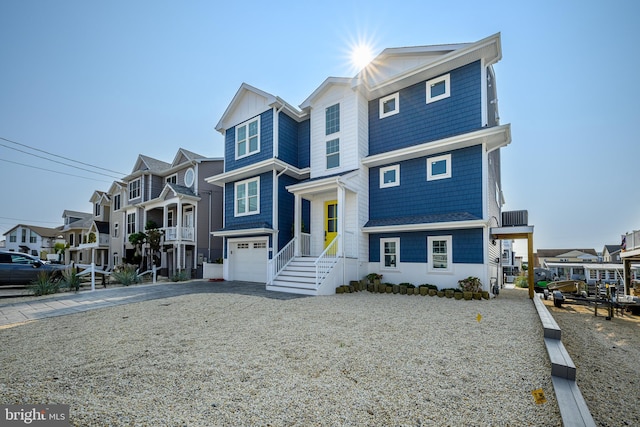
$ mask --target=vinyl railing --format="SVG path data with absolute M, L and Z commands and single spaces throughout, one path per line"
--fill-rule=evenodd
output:
M 164 237 L 165 241 L 175 241 L 179 240 L 186 241 L 194 241 L 194 227 L 166 227 L 164 229 L 165 233 Z M 182 232 L 180 238 L 178 236 L 178 231 Z
M 637 230 L 630 233 L 627 233 L 626 236 L 625 240 L 626 244 L 626 249 L 627 251 L 636 249 L 640 248 L 640 230 Z
M 338 234 L 322 253 L 315 262 L 316 272 L 316 290 L 318 289 L 338 261 L 337 250 L 338 252 L 338 244 L 340 237 Z
M 268 270 L 269 274 L 268 280 L 268 284 L 272 284 L 275 278 L 290 262 L 293 258 L 295 254 L 294 250 L 295 248 L 295 243 L 296 239 L 294 238 L 282 248 L 269 262 L 269 266 Z

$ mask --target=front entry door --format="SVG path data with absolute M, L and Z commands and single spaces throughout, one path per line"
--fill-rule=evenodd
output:
M 338 225 L 338 219 L 337 200 L 325 202 L 324 216 L 325 232 L 325 237 L 324 248 L 326 248 L 334 239 L 337 235 Z

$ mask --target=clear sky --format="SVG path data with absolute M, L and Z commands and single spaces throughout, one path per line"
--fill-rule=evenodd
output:
M 534 248 L 592 248 L 599 252 L 605 244 L 619 244 L 621 234 L 640 228 L 640 198 L 638 194 L 640 147 L 636 125 L 640 123 L 640 1 L 510 1 L 333 1 L 164 1 L 4 0 L 0 2 L 0 137 L 22 144 L 0 141 L 0 235 L 19 223 L 53 227 L 61 225 L 64 209 L 92 212 L 89 200 L 94 190 L 107 190 L 113 180 L 131 172 L 139 153 L 171 163 L 179 146 L 209 157 L 223 157 L 223 138 L 213 128 L 243 81 L 299 106 L 328 76 L 351 77 L 356 74 L 348 52 L 359 41 L 370 43 L 375 54 L 388 47 L 474 42 L 501 31 L 503 59 L 495 66 L 501 123 L 512 125 L 512 143 L 501 151 L 505 210 L 529 210 L 529 223 L 535 226 Z M 26 148 L 31 147 L 71 159 L 66 160 Z M 22 152 L 17 149 L 71 165 L 55 163 Z M 96 165 L 118 173 L 104 171 L 86 165 Z

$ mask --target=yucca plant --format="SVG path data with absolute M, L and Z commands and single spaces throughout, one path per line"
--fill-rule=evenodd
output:
M 61 285 L 66 288 L 78 292 L 80 288 L 81 280 L 75 273 L 72 269 L 65 269 L 62 273 Z
M 191 276 L 190 271 L 188 270 L 179 270 L 171 276 L 170 280 L 174 282 L 177 282 L 190 280 Z
M 134 268 L 128 266 L 121 269 L 122 270 L 115 271 L 111 273 L 111 277 L 117 282 L 122 284 L 124 286 L 130 286 L 128 285 L 139 283 L 140 279 L 137 274 Z
M 38 296 L 52 294 L 59 292 L 59 284 L 51 280 L 51 273 L 43 271 L 38 274 L 36 279 L 32 281 L 29 287 L 29 290 L 33 295 Z

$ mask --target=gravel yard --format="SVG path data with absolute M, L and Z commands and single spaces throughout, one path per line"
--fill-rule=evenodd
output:
M 384 425 L 519 426 L 558 426 L 562 424 L 550 377 L 550 368 L 536 311 L 525 290 L 504 290 L 496 300 L 458 301 L 448 298 L 360 293 L 297 299 L 284 301 L 237 294 L 199 294 L 149 301 L 36 321 L 0 331 L 0 395 L 4 404 L 58 403 L 71 405 L 71 424 L 85 426 L 158 425 L 203 426 L 236 425 L 307 426 L 311 425 L 380 426 Z M 537 405 L 531 391 L 542 388 L 548 402 Z M 585 368 L 578 366 L 580 379 Z
M 594 314 L 594 308 L 580 305 L 565 305 L 561 308 L 555 308 L 551 299 L 544 302 L 562 330 L 562 340 L 577 368 L 577 383 L 595 421 L 598 426 L 640 426 L 640 317 L 629 314 L 614 317 L 609 321 L 605 319 L 606 311 L 603 307 L 598 308 L 598 318 Z

